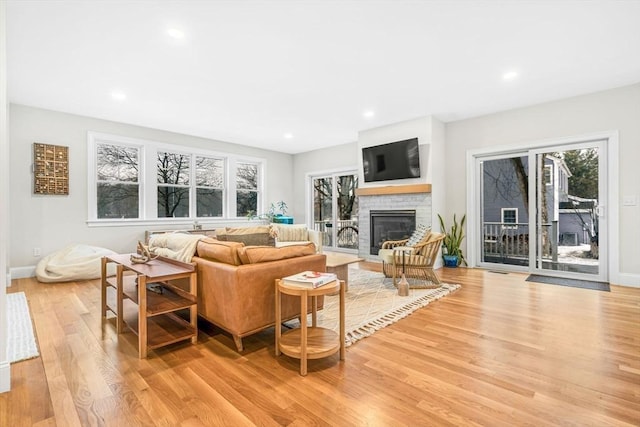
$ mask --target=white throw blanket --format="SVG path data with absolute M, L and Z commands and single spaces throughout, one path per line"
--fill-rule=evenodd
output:
M 149 241 L 149 249 L 152 253 L 180 261 L 189 263 L 196 251 L 198 241 L 208 237 L 203 235 L 182 233 L 165 233 L 152 236 Z
M 116 253 L 108 249 L 80 244 L 66 246 L 61 250 L 46 256 L 40 260 L 36 267 L 36 276 L 38 281 L 46 283 L 79 280 L 87 280 L 101 277 L 101 257 L 114 254 Z M 109 274 L 113 274 L 114 268 Z

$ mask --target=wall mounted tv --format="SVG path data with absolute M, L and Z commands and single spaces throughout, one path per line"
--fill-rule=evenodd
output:
M 414 138 L 406 140 L 362 148 L 364 178 L 365 182 L 383 181 L 387 180 L 416 178 L 420 177 L 420 164 L 418 138 Z

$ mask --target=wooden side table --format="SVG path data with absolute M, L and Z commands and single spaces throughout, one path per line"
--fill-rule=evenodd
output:
M 102 258 L 102 284 L 101 288 L 102 304 L 101 316 L 105 318 L 108 310 L 116 314 L 117 333 L 122 333 L 125 325 L 138 336 L 139 358 L 146 358 L 148 350 L 160 347 L 184 340 L 190 339 L 192 343 L 197 343 L 197 273 L 194 265 L 181 262 L 172 259 L 160 257 L 145 264 L 135 264 L 130 262 L 130 254 L 116 254 Z M 189 278 L 189 292 L 171 284 L 170 280 Z M 108 263 L 115 263 L 117 268 L 116 276 L 107 278 L 107 267 Z M 157 283 L 162 289 L 161 294 L 147 290 L 147 283 Z M 189 308 L 189 322 L 174 312 Z
M 277 357 L 282 353 L 288 356 L 300 359 L 300 375 L 305 376 L 307 372 L 307 360 L 326 357 L 340 351 L 340 360 L 345 360 L 345 282 L 340 280 L 315 288 L 287 284 L 280 280 L 276 280 L 275 307 L 275 353 Z M 330 295 L 339 292 L 340 297 L 340 310 L 339 333 L 326 328 L 317 326 L 317 297 L 323 295 Z M 281 314 L 281 294 L 285 294 L 300 297 L 301 310 L 300 327 L 282 333 L 281 328 L 282 319 Z M 308 297 L 312 298 L 312 327 L 307 326 Z

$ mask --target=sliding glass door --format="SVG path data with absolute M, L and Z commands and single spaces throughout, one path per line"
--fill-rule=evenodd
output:
M 477 199 L 477 218 L 475 226 L 476 245 L 475 249 L 480 266 L 510 270 L 530 271 L 535 273 L 587 280 L 607 281 L 607 224 L 603 202 L 606 198 L 606 160 L 604 156 L 604 141 L 594 141 L 482 156 L 476 158 L 476 172 L 479 185 Z
M 358 247 L 358 207 L 355 193 L 358 183 L 357 173 L 338 173 L 314 177 L 311 179 L 313 200 L 313 228 L 325 233 L 324 244 L 326 250 L 357 251 Z
M 480 178 L 481 184 L 480 198 L 481 208 L 479 212 L 481 235 L 480 260 L 481 264 L 497 264 L 517 266 L 529 266 L 529 219 L 528 206 L 529 202 L 528 181 L 528 152 L 520 152 L 506 155 L 500 155 L 484 158 L 479 161 Z
M 535 173 L 530 176 L 530 187 L 536 189 L 531 196 L 531 214 L 534 219 L 535 249 L 531 255 L 534 261 L 532 266 L 535 273 L 595 280 L 606 280 L 607 234 L 603 193 L 607 193 L 603 177 L 604 168 L 602 142 L 594 142 L 587 144 L 560 146 L 531 151 L 530 167 L 535 169 Z

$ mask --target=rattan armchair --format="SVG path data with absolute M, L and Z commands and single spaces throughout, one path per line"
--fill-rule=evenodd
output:
M 387 241 L 382 244 L 381 251 L 381 257 L 383 261 L 383 271 L 386 277 L 392 277 L 395 286 L 397 283 L 397 279 L 403 274 L 408 278 L 418 279 L 410 281 L 410 288 L 421 288 L 436 287 L 441 283 L 433 269 L 436 260 L 445 235 L 441 233 L 428 232 L 420 242 L 409 248 L 405 246 L 408 240 Z

